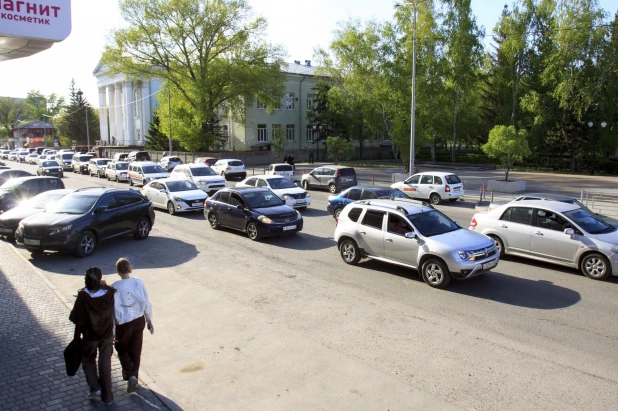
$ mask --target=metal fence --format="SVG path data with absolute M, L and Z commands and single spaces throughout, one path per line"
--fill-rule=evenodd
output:
M 594 189 L 587 189 L 581 190 L 580 202 L 584 204 L 584 205 L 597 213 L 612 217 L 618 217 L 618 189 L 592 188 Z

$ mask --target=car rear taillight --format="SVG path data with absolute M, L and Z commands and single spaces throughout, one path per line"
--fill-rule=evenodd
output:
M 231 170 L 231 167 L 227 167 L 226 170 Z
M 451 190 L 449 185 L 445 185 L 445 192 L 450 192 Z
M 340 169 L 337 169 L 337 175 L 335 176 L 340 177 L 341 176 Z
M 475 218 L 473 217 L 470 224 L 471 227 L 475 227 L 477 226 L 477 222 Z

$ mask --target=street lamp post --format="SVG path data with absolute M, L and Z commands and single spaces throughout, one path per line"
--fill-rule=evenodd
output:
M 87 152 L 90 152 L 90 141 L 89 130 L 88 111 L 88 106 L 86 105 L 84 105 L 86 116 L 86 121 L 87 141 Z M 76 94 L 80 96 L 80 101 L 83 94 L 83 93 L 80 89 Z
M 410 144 L 409 175 L 414 175 L 414 168 L 415 158 L 414 154 L 415 144 L 415 93 L 416 71 L 416 26 L 417 6 L 417 2 L 405 2 L 400 4 L 396 2 L 395 7 L 401 7 L 404 5 L 413 5 L 413 51 L 412 74 L 411 109 L 411 121 Z
M 591 168 L 591 175 L 595 175 L 596 161 L 596 152 L 599 130 L 597 126 L 595 129 L 594 137 L 593 150 L 593 154 Z M 601 128 L 605 128 L 607 124 L 604 120 L 599 124 Z M 587 124 L 588 127 L 591 128 L 595 125 L 594 124 L 591 120 Z

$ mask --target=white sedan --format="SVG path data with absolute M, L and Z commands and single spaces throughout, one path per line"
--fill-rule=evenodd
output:
M 165 178 L 155 180 L 143 186 L 141 190 L 142 195 L 151 201 L 153 206 L 167 209 L 169 214 L 173 214 L 177 212 L 194 211 L 202 211 L 204 207 L 204 203 L 208 196 L 205 192 L 200 189 L 192 182 L 188 180 L 180 179 Z
M 311 198 L 309 194 L 295 183 L 291 182 L 289 178 L 275 175 L 258 175 L 246 179 L 237 184 L 236 187 L 264 187 L 269 189 L 285 202 L 290 207 L 303 209 L 307 207 L 311 204 Z

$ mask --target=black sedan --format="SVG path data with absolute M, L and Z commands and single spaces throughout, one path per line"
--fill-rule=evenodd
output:
M 287 205 L 273 192 L 264 188 L 229 188 L 220 190 L 214 195 L 206 200 L 204 211 L 205 215 L 213 229 L 218 229 L 221 225 L 247 233 L 250 239 L 256 241 L 263 237 L 291 234 L 301 231 L 303 227 L 303 219 L 300 213 Z
M 81 257 L 90 256 L 97 245 L 105 240 L 131 233 L 137 241 L 147 238 L 156 218 L 151 203 L 138 192 L 131 189 L 113 189 L 102 187 L 78 189 L 52 204 L 45 212 L 36 214 L 21 221 L 16 232 L 16 242 L 24 246 L 32 253 L 46 250 L 69 251 Z
M 14 241 L 14 235 L 20 221 L 35 214 L 42 212 L 50 205 L 73 191 L 69 189 L 58 189 L 41 193 L 22 203 L 19 206 L 0 214 L 0 236 L 4 236 L 10 241 Z

